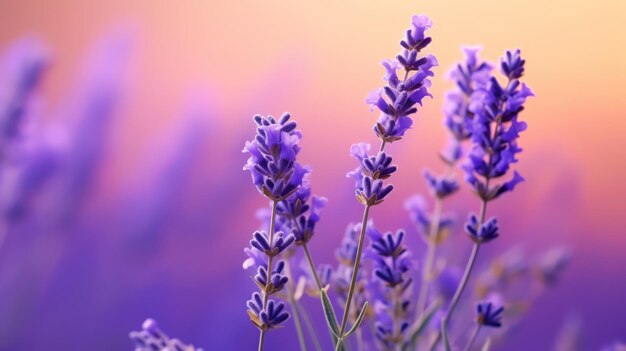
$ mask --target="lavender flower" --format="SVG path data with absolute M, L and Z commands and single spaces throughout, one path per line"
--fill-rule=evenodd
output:
M 519 49 L 515 53 L 507 52 L 501 63 L 501 71 L 508 81 L 503 88 L 493 75 L 486 84 L 473 91 L 469 109 L 475 114 L 471 127 L 471 138 L 474 146 L 468 157 L 469 161 L 464 167 L 466 179 L 482 200 L 480 219 L 472 214 L 465 229 L 474 243 L 464 276 L 459 285 L 448 310 L 442 321 L 442 333 L 447 351 L 452 350 L 447 333 L 447 325 L 462 294 L 475 263 L 479 247 L 483 243 L 491 241 L 499 235 L 497 222 L 494 217 L 485 223 L 485 218 L 488 202 L 511 190 L 524 179 L 516 172 L 510 180 L 494 185 L 489 183 L 507 174 L 511 164 L 517 162 L 515 155 L 521 151 L 517 144 L 519 133 L 526 129 L 526 124 L 518 120 L 518 115 L 523 109 L 526 98 L 533 95 L 531 90 L 519 81 L 523 73 L 525 61 L 521 59 Z
M 408 313 L 410 302 L 409 294 L 412 281 L 408 272 L 412 266 L 409 253 L 403 242 L 405 235 L 404 230 L 399 230 L 394 234 L 390 232 L 382 233 L 371 225 L 366 229 L 371 242 L 368 255 L 374 262 L 374 276 L 381 290 L 377 296 L 376 311 L 377 319 L 375 327 L 375 336 L 385 350 L 393 350 L 405 343 L 405 331 L 409 328 Z
M 250 170 L 253 181 L 259 192 L 271 200 L 272 208 L 269 218 L 269 232 L 258 231 L 254 233 L 250 249 L 245 250 L 248 258 L 244 263 L 244 269 L 253 264 L 258 264 L 254 280 L 261 290 L 261 294 L 255 291 L 247 304 L 250 320 L 260 331 L 259 350 L 263 350 L 265 331 L 278 327 L 289 318 L 283 303 L 268 298 L 284 289 L 289 279 L 283 272 L 286 263 L 280 260 L 274 268 L 272 259 L 287 249 L 296 239 L 293 234 L 286 235 L 281 231 L 276 231 L 276 217 L 279 217 L 279 226 L 285 227 L 285 219 L 277 215 L 279 202 L 296 193 L 302 185 L 305 176 L 309 171 L 308 167 L 302 167 L 296 161 L 296 156 L 300 150 L 299 143 L 301 136 L 294 121 L 290 121 L 290 115 L 286 112 L 278 121 L 271 116 L 265 117 L 257 115 L 253 119 L 257 125 L 257 132 L 254 140 L 246 142 L 244 152 L 251 154 L 243 170 Z M 295 202 L 282 206 L 283 214 L 289 212 L 293 215 L 300 215 L 304 213 L 301 200 L 309 195 L 306 189 L 302 189 L 300 195 L 296 195 Z M 317 219 L 313 218 L 313 226 Z M 262 258 L 262 253 L 267 259 Z
M 383 181 L 391 176 L 397 169 L 396 165 L 392 165 L 392 158 L 382 151 L 375 156 L 368 156 L 367 152 L 371 149 L 369 144 L 360 143 L 351 145 L 351 155 L 358 161 L 359 165 L 355 170 L 347 173 L 347 177 L 353 178 L 356 182 L 356 196 L 359 202 L 366 206 L 372 206 L 381 203 L 384 199 L 393 189 L 393 185 L 384 185 Z
M 499 236 L 499 230 L 496 217 L 492 218 L 484 223 L 479 223 L 478 217 L 474 214 L 471 214 L 468 223 L 466 223 L 465 229 L 467 233 L 474 242 L 479 243 L 485 243 L 495 239 Z
M 302 183 L 304 176 L 310 171 L 296 162 L 296 155 L 300 152 L 299 142 L 302 134 L 296 129 L 297 125 L 294 121 L 290 121 L 290 115 L 286 112 L 278 121 L 271 116 L 265 117 L 257 115 L 253 118 L 257 126 L 257 133 L 254 140 L 246 142 L 243 152 L 247 152 L 251 155 L 243 169 L 251 172 L 253 182 L 260 192 L 272 200 L 278 200 L 283 199 L 294 193 Z
M 492 302 L 485 302 L 477 304 L 477 317 L 476 322 L 480 325 L 488 326 L 497 328 L 501 327 L 501 315 L 504 310 L 504 306 L 496 307 Z
M 432 54 L 421 58 L 419 53 L 431 43 L 431 38 L 425 36 L 425 31 L 433 25 L 431 21 L 427 16 L 417 15 L 412 18 L 411 28 L 406 33 L 406 37 L 400 42 L 404 50 L 393 60 L 386 60 L 382 63 L 386 71 L 384 79 L 388 82 L 386 86 L 371 93 L 366 100 L 368 104 L 379 109 L 381 114 L 377 122 L 374 126 L 374 132 L 384 142 L 392 142 L 402 138 L 413 122 L 410 116 L 418 111 L 416 104 L 421 105 L 423 99 L 427 96 L 433 97 L 427 92 L 432 82 L 427 78 L 433 76 L 431 69 L 437 65 L 437 60 Z M 404 77 L 401 81 L 397 74 L 397 70 L 403 68 L 405 73 Z
M 129 336 L 135 345 L 135 351 L 203 351 L 199 348 L 196 348 L 192 345 L 187 345 L 177 339 L 168 337 L 166 334 L 161 331 L 156 321 L 152 319 L 147 319 L 142 325 L 142 331 L 134 331 L 129 334 Z
M 519 81 L 524 70 L 525 61 L 520 58 L 520 50 L 513 52 L 508 51 L 501 64 L 503 73 L 509 81 L 502 87 L 495 77 L 491 76 L 485 87 L 477 90 L 472 94 L 470 110 L 476 114 L 472 126 L 472 139 L 474 146 L 469 156 L 469 163 L 464 167 L 466 174 L 466 179 L 484 201 L 490 201 L 515 188 L 523 179 L 516 171 L 509 180 L 497 185 L 490 185 L 490 181 L 505 176 L 511 165 L 517 161 L 516 154 L 522 151 L 518 146 L 517 141 L 519 134 L 526 129 L 526 123 L 518 120 L 518 115 L 523 110 L 523 106 L 527 97 L 533 96 L 532 91 L 524 84 Z
M 409 212 L 409 217 L 414 224 L 415 224 L 419 234 L 427 241 L 432 240 L 439 244 L 445 237 L 444 233 L 451 227 L 454 222 L 450 216 L 446 215 L 442 215 L 439 220 L 436 237 L 430 238 L 429 236 L 433 224 L 431 216 L 427 212 L 426 203 L 423 197 L 419 195 L 413 195 L 404 201 L 404 209 Z
M 285 304 L 281 302 L 276 302 L 273 300 L 269 300 L 265 309 L 263 306 L 263 300 L 261 296 L 258 292 L 254 292 L 251 299 L 247 303 L 249 316 L 253 324 L 262 331 L 278 328 L 289 318 L 289 314 L 285 310 Z
M 571 251 L 565 248 L 554 248 L 543 254 L 537 261 L 534 268 L 535 274 L 543 284 L 548 285 L 554 284 L 562 274 L 563 271 L 572 259 L 572 255 Z
M 465 61 L 459 63 L 449 72 L 448 77 L 456 84 L 456 89 L 449 92 L 445 95 L 444 106 L 445 125 L 448 129 L 452 136 L 451 149 L 454 152 L 447 153 L 444 159 L 450 163 L 456 162 L 461 156 L 459 144 L 471 136 L 474 113 L 469 109 L 470 99 L 475 90 L 481 88 L 487 83 L 492 67 L 489 63 L 479 60 L 477 55 L 481 47 L 464 47 L 463 50 L 466 56 Z
M 320 219 L 321 210 L 325 207 L 328 200 L 324 197 L 312 195 L 310 183 L 307 178 L 309 173 L 307 173 L 304 178 L 302 184 L 297 191 L 277 204 L 277 215 L 281 217 L 284 223 L 282 226 L 285 230 L 289 230 L 291 234 L 295 237 L 295 244 L 300 245 L 308 243 L 314 235 L 316 225 Z
M 449 176 L 441 176 L 437 177 L 428 171 L 424 171 L 424 175 L 430 188 L 431 193 L 436 197 L 442 199 L 447 197 L 455 193 L 459 188 L 458 184 L 456 180 Z

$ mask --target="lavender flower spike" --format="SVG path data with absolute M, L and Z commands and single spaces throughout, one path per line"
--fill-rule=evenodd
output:
M 384 234 L 371 226 L 366 231 L 371 240 L 371 245 L 369 253 L 374 262 L 374 281 L 379 288 L 378 299 L 375 310 L 377 319 L 375 335 L 383 350 L 395 350 L 405 346 L 407 341 L 406 332 L 409 326 L 408 315 L 411 300 L 410 296 L 412 281 L 409 274 L 412 263 L 410 259 L 410 254 L 403 242 L 405 235 L 404 230 L 398 230 L 395 234 L 388 232 Z
M 425 36 L 425 31 L 431 27 L 432 23 L 428 17 L 421 15 L 417 15 L 412 18 L 411 28 L 406 33 L 406 37 L 400 42 L 404 50 L 393 60 L 387 60 L 382 63 L 386 71 L 384 79 L 388 82 L 386 86 L 371 93 L 366 100 L 368 104 L 380 110 L 381 114 L 377 122 L 374 126 L 374 132 L 384 142 L 392 142 L 402 138 L 413 122 L 410 116 L 418 111 L 416 104 L 421 105 L 423 99 L 427 96 L 433 97 L 427 92 L 431 84 L 429 77 L 433 76 L 431 69 L 438 65 L 436 58 L 431 55 L 420 57 L 420 52 L 430 44 L 432 38 Z M 397 74 L 398 69 L 404 69 L 404 78 L 400 79 Z
M 278 120 L 271 116 L 265 117 L 257 115 L 253 118 L 257 126 L 257 132 L 253 140 L 246 142 L 244 151 L 251 154 L 243 169 L 251 172 L 253 182 L 261 194 L 271 200 L 270 224 L 268 233 L 256 231 L 250 243 L 251 248 L 244 250 L 249 257 L 244 263 L 244 268 L 257 264 L 257 272 L 253 279 L 260 289 L 261 293 L 255 291 L 247 304 L 249 319 L 260 330 L 259 351 L 263 351 L 265 331 L 279 327 L 289 318 L 283 303 L 268 298 L 284 289 L 289 279 L 283 272 L 285 264 L 282 260 L 273 268 L 273 259 L 288 248 L 296 239 L 293 234 L 286 235 L 282 232 L 276 230 L 276 220 L 279 202 L 286 199 L 298 191 L 302 185 L 306 174 L 310 172 L 309 167 L 304 167 L 296 162 L 296 157 L 300 150 L 299 143 L 302 135 L 296 128 L 296 123 L 290 120 L 290 115 L 286 113 Z M 297 214 L 302 214 L 301 203 L 283 208 L 283 212 L 290 209 Z
M 499 235 L 497 223 L 494 218 L 485 223 L 488 202 L 500 197 L 504 193 L 512 191 L 523 178 L 516 172 L 506 181 L 496 184 L 492 182 L 508 174 L 512 164 L 517 162 L 516 154 L 522 151 L 517 142 L 520 133 L 526 129 L 526 123 L 519 120 L 519 113 L 523 110 L 526 98 L 534 95 L 532 91 L 518 80 L 523 76 L 525 60 L 521 58 L 520 50 L 507 52 L 501 60 L 501 72 L 507 79 L 506 85 L 502 86 L 492 74 L 487 83 L 472 93 L 469 109 L 474 113 L 471 129 L 472 150 L 468 157 L 469 161 L 464 167 L 467 181 L 474 189 L 482 201 L 479 217 L 472 215 L 466 229 L 474 243 L 463 277 L 451 302 L 448 310 L 442 321 L 442 333 L 446 349 L 451 350 L 447 332 L 447 325 L 462 294 L 475 262 L 480 244 L 494 239 Z
M 254 140 L 246 142 L 243 152 L 249 153 L 250 157 L 243 169 L 251 172 L 253 182 L 260 192 L 271 200 L 278 200 L 283 199 L 294 193 L 302 183 L 304 176 L 309 172 L 308 168 L 300 166 L 295 160 L 300 148 L 298 144 L 301 138 L 301 133 L 296 129 L 296 123 L 290 120 L 290 115 L 286 113 L 278 120 L 271 116 L 265 117 L 257 115 L 253 118 L 257 126 L 257 133 Z

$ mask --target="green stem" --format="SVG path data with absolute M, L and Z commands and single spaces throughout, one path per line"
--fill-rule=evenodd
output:
M 304 251 L 312 274 L 316 283 L 318 290 L 320 290 L 323 288 L 320 281 L 317 271 L 315 266 L 308 248 L 307 243 L 303 243 L 302 247 Z
M 427 300 L 429 287 L 432 277 L 432 272 L 436 251 L 437 244 L 436 242 L 439 231 L 442 208 L 442 199 L 436 196 L 434 205 L 433 216 L 427 243 L 428 247 L 427 250 L 427 254 L 422 273 L 422 279 L 419 292 L 416 311 L 416 318 L 418 318 L 423 312 L 425 308 Z
M 464 349 L 464 351 L 470 351 L 472 346 L 475 341 L 480 330 L 481 326 L 480 324 L 477 324 Z
M 445 345 L 446 350 L 451 350 L 449 339 L 447 333 L 447 325 L 466 286 L 470 275 L 476 260 L 480 245 L 480 242 L 475 242 L 473 246 L 471 254 L 467 264 L 462 278 L 459 284 L 448 309 L 441 323 L 441 330 Z M 483 200 L 481 210 L 478 228 L 484 223 L 486 214 L 487 201 Z M 488 179 L 487 181 L 487 188 L 488 186 Z
M 369 212 L 370 206 L 366 205 L 364 209 L 360 235 L 358 244 L 357 249 L 352 275 L 342 319 L 336 347 L 335 346 L 335 351 L 340 350 L 343 342 L 343 335 L 346 328 L 349 315 L 350 308 L 356 284 L 361 258 L 363 248 L 364 244 L 365 234 Z
M 269 241 L 270 245 L 273 245 L 273 238 L 275 227 L 275 221 L 277 204 L 277 200 L 272 200 L 272 207 L 270 221 L 269 237 Z M 266 330 L 261 330 L 260 333 L 259 343 L 258 347 L 258 351 L 263 351 L 265 334 Z M 271 277 L 272 271 L 272 263 L 273 257 L 269 255 L 268 260 L 267 270 L 268 278 Z M 268 301 L 269 295 L 267 292 L 267 286 L 263 294 L 263 309 L 266 309 Z M 270 284 L 269 279 L 268 280 L 267 284 Z
M 298 304 L 294 296 L 293 282 L 291 273 L 290 264 L 290 260 L 286 258 L 285 263 L 285 271 L 286 275 L 292 283 L 287 285 L 287 292 L 292 308 L 293 318 L 297 333 L 299 343 L 302 351 L 307 351 L 307 348 L 299 313 Z

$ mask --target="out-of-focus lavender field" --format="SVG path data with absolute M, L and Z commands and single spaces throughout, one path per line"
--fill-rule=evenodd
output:
M 248 350 L 257 347 L 258 333 L 245 314 L 245 302 L 256 287 L 242 266 L 251 233 L 260 226 L 256 210 L 267 205 L 242 169 L 247 157 L 240 150 L 255 133 L 252 115 L 291 112 L 303 134 L 300 162 L 311 165 L 314 192 L 330 199 L 309 246 L 317 262 L 336 265 L 335 253 L 348 223 L 361 220 L 361 206 L 354 199 L 353 181 L 344 176 L 355 165 L 348 152 L 352 142 L 377 142 L 370 128 L 376 117 L 363 102 L 369 91 L 381 84 L 381 59 L 392 56 L 412 13 L 427 13 L 434 20 L 432 52 L 440 58 L 431 89 L 434 97 L 421 109 L 406 141 L 388 146 L 400 168 L 394 178 L 395 191 L 373 214 L 376 225 L 388 230 L 404 227 L 417 263 L 426 251 L 403 205 L 415 192 L 429 198 L 422 170 L 443 168 L 437 154 L 446 144 L 442 110 L 443 93 L 453 86 L 444 77 L 449 66 L 462 58 L 460 44 L 484 44 L 483 56 L 494 62 L 505 49 L 521 46 L 528 59 L 526 80 L 537 93 L 524 112 L 527 124 L 519 168 L 527 181 L 489 210 L 501 223 L 501 237 L 486 248 L 477 263 L 478 273 L 490 270 L 492 258 L 514 259 L 520 251 L 529 266 L 538 263 L 552 248 L 566 248 L 574 257 L 556 281 L 545 289 L 523 282 L 513 294 L 530 303 L 496 350 L 568 350 L 561 341 L 575 334 L 580 350 L 594 350 L 626 336 L 626 263 L 622 208 L 624 171 L 620 154 L 626 107 L 620 95 L 624 74 L 617 64 L 626 59 L 624 35 L 615 31 L 623 5 L 605 1 L 602 11 L 584 4 L 479 1 L 474 4 L 359 4 L 302 4 L 218 3 L 173 5 L 113 3 L 94 6 L 69 2 L 53 6 L 29 2 L 8 4 L 0 17 L 0 240 L 0 350 L 130 350 L 134 346 L 127 335 L 148 317 L 155 318 L 166 332 L 208 350 Z M 445 205 L 458 219 L 442 252 L 452 265 L 464 266 L 471 243 L 462 231 L 462 222 L 479 204 L 464 183 L 461 191 Z M 267 349 L 298 349 L 293 323 L 267 335 Z M 327 337 L 319 300 L 304 296 L 303 301 L 322 337 Z M 601 22 L 587 28 L 589 11 Z M 537 24 L 523 31 L 531 14 Z

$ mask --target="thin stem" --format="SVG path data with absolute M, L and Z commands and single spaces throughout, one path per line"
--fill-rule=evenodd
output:
M 302 326 L 298 307 L 298 303 L 295 298 L 294 293 L 294 289 L 290 266 L 290 260 L 286 258 L 285 263 L 285 272 L 291 284 L 287 284 L 287 294 L 289 298 L 290 303 L 292 307 L 293 318 L 301 350 L 303 351 L 307 351 L 307 348 L 303 330 L 302 331 Z
M 401 314 L 401 302 L 402 286 L 399 285 L 395 287 L 394 286 L 392 295 L 393 299 L 393 308 L 394 342 L 393 351 L 401 351 L 402 340 L 399 336 L 401 335 L 401 327 L 399 321 Z M 395 265 L 395 258 L 394 260 L 394 267 Z
M 269 240 L 270 245 L 273 245 L 273 238 L 275 227 L 275 221 L 277 205 L 278 200 L 272 200 L 272 207 L 270 219 Z M 273 257 L 269 255 L 267 269 L 268 279 L 267 283 L 270 284 L 270 280 L 272 272 L 272 263 Z M 263 351 L 264 342 L 265 334 L 265 330 L 261 330 L 259 340 L 258 351 Z M 267 287 L 263 293 L 263 309 L 266 309 L 268 301 L 269 296 L 267 292 Z
M 382 152 L 383 151 L 386 144 L 386 142 L 387 141 L 383 140 L 380 147 L 379 152 Z
M 476 324 L 476 326 L 466 345 L 464 349 L 464 351 L 470 351 L 472 346 L 475 341 L 480 330 L 481 326 L 480 324 Z
M 302 308 L 300 312 L 301 312 L 305 327 L 310 336 L 313 341 L 316 351 L 321 351 L 323 350 L 314 328 L 312 324 L 311 320 L 306 311 L 306 309 Z M 300 309 L 300 305 L 295 306 L 299 309 Z
M 446 350 L 450 350 L 450 345 L 448 336 L 447 331 L 447 325 L 466 286 L 468 281 L 476 259 L 480 245 L 479 243 L 474 243 L 470 257 L 466 266 L 465 271 L 453 298 L 446 314 L 442 320 L 442 334 L 445 344 Z
M 432 277 L 432 272 L 435 256 L 437 244 L 436 240 L 439 233 L 441 215 L 442 213 L 442 200 L 440 197 L 436 197 L 435 199 L 432 219 L 427 244 L 428 245 L 427 254 L 422 273 L 422 277 L 416 310 L 416 318 L 422 314 L 425 308 L 427 300 L 429 287 Z
M 310 269 L 316 283 L 318 290 L 320 290 L 323 288 L 320 281 L 317 271 L 315 266 L 308 248 L 307 243 L 303 243 L 302 247 L 305 253 L 305 255 L 309 264 Z
M 360 235 L 356 254 L 354 266 L 352 271 L 352 275 L 345 306 L 340 328 L 339 335 L 335 349 L 336 351 L 340 350 L 343 342 L 343 335 L 346 328 L 349 315 L 350 308 L 356 284 L 361 258 L 363 248 L 364 244 L 365 234 L 369 212 L 370 206 L 366 205 L 364 209 Z

